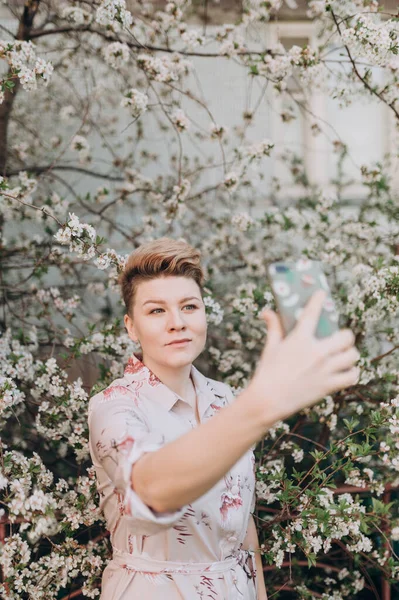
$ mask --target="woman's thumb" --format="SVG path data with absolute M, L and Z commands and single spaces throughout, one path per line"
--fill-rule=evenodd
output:
M 262 319 L 266 322 L 267 328 L 267 346 L 272 347 L 281 342 L 284 337 L 284 332 L 280 320 L 279 316 L 273 311 L 269 309 L 265 309 L 260 315 Z

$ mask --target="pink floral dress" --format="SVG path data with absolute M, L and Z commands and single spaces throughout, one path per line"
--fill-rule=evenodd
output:
M 144 503 L 131 487 L 130 478 L 132 466 L 144 453 L 156 451 L 164 445 L 198 426 L 193 409 L 188 403 L 164 384 L 141 362 L 142 356 L 137 353 L 131 356 L 122 377 L 113 381 L 110 386 L 90 399 L 88 420 L 91 458 L 95 468 L 101 509 L 105 516 L 113 549 L 113 556 L 103 572 L 101 600 L 257 600 L 256 566 L 253 552 L 242 549 L 250 514 L 255 510 L 255 459 L 252 447 L 214 487 L 195 501 L 172 513 L 157 513 Z M 220 410 L 234 401 L 232 390 L 225 384 L 205 377 L 192 364 L 191 375 L 196 389 L 200 422 L 204 423 Z

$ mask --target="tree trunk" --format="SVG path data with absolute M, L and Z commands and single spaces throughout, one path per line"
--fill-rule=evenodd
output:
M 15 79 L 15 87 L 11 90 L 6 89 L 4 101 L 0 106 L 0 173 L 5 176 L 8 153 L 8 126 L 13 105 L 20 86 L 19 80 Z M 25 41 L 29 41 L 34 18 L 39 8 L 40 0 L 26 0 L 19 24 L 18 31 L 15 38 L 16 40 Z M 11 70 L 7 72 L 7 78 L 12 76 Z

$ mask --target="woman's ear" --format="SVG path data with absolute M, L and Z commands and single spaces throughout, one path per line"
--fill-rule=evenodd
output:
M 131 318 L 128 314 L 124 314 L 124 323 L 127 330 L 129 336 L 132 341 L 137 342 L 139 342 L 138 341 L 135 329 L 133 322 Z

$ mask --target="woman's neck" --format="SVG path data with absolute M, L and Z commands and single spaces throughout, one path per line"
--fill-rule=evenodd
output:
M 194 407 L 195 405 L 196 395 L 194 383 L 191 377 L 192 364 L 185 365 L 177 369 L 172 369 L 154 362 L 149 358 L 143 355 L 140 351 L 136 355 L 166 386 Z

